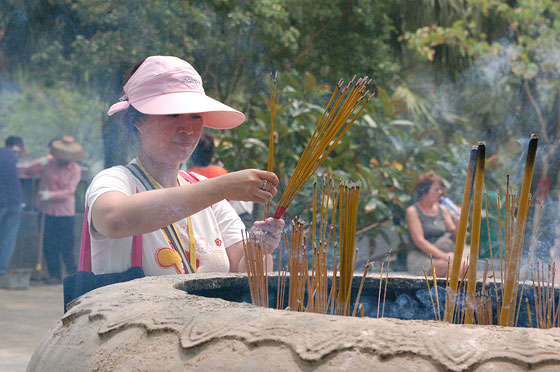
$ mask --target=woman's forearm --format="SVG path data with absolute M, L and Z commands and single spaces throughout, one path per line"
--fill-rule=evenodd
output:
M 194 214 L 223 199 L 227 193 L 224 184 L 217 179 L 209 179 L 193 184 L 177 187 L 154 190 L 139 193 L 129 196 L 117 191 L 105 193 L 99 197 L 92 207 L 92 218 L 95 229 L 104 236 L 115 238 L 145 234 L 156 230 Z
M 446 253 L 439 249 L 434 245 L 424 238 L 425 239 L 419 239 L 419 241 L 414 244 L 421 250 L 428 255 L 430 255 L 435 259 L 445 259 L 446 257 Z

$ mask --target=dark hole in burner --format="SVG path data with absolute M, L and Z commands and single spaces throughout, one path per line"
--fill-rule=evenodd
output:
M 426 283 L 423 278 L 389 277 L 385 302 L 384 317 L 395 318 L 409 320 L 435 320 L 434 311 Z M 247 278 L 242 277 L 203 279 L 185 282 L 178 288 L 191 294 L 205 297 L 216 298 L 234 302 L 252 302 Z M 378 311 L 379 277 L 371 276 L 366 279 L 359 302 L 364 306 L 364 314 L 375 319 Z M 517 326 L 524 327 L 530 327 L 524 298 L 528 298 L 530 304 L 533 327 L 537 326 L 532 285 L 526 284 L 523 293 L 523 298 L 519 299 L 521 292 L 521 284 L 518 291 L 518 300 L 521 304 Z M 277 275 L 269 275 L 269 307 L 275 309 L 277 298 Z M 487 293 L 492 296 L 492 324 L 497 324 L 497 306 L 494 282 L 485 284 Z M 445 306 L 445 280 L 438 280 L 438 290 L 440 317 L 443 318 Z M 361 276 L 355 276 L 352 283 L 351 312 L 353 308 L 361 279 Z M 385 284 L 385 279 L 382 285 L 379 317 L 382 313 L 383 299 Z M 435 291 L 432 285 L 434 281 L 430 281 L 431 293 L 437 311 Z M 555 303 L 555 311 L 559 300 L 559 292 L 557 288 L 554 295 Z M 286 283 L 285 303 L 283 307 L 287 306 L 287 293 L 289 285 L 289 276 Z M 481 293 L 482 283 L 477 282 L 477 293 Z M 501 304 L 501 289 L 498 283 L 498 294 Z M 329 289 L 331 284 L 331 279 L 329 279 Z

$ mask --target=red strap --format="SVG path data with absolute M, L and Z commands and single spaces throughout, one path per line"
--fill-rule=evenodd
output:
M 88 219 L 89 205 L 86 205 L 82 233 L 79 266 L 79 270 L 82 271 L 92 272 L 91 255 L 91 244 Z M 142 235 L 138 235 L 133 237 L 132 243 L 131 264 L 132 267 L 139 266 L 137 267 L 142 267 L 142 252 L 143 248 Z M 199 179 L 193 173 L 182 171 L 178 171 L 184 179 L 191 183 L 199 182 Z
M 91 243 L 89 230 L 88 217 L 89 207 L 87 204 L 86 207 L 84 218 L 80 251 L 79 270 L 80 271 L 92 272 L 91 247 Z M 132 242 L 131 263 L 131 267 L 142 267 L 142 249 L 143 251 L 142 235 L 133 236 Z
M 88 217 L 89 207 L 87 204 L 86 207 L 84 218 L 82 233 L 80 253 L 79 268 L 77 268 L 81 271 L 92 272 L 91 261 L 91 246 L 89 230 Z
M 142 250 L 143 248 L 142 235 L 136 235 L 138 236 L 133 236 L 132 244 L 131 265 L 133 267 L 142 267 Z
M 190 172 L 186 172 L 182 170 L 179 170 L 179 174 L 186 180 L 190 183 L 196 183 L 200 181 L 195 175 L 194 173 Z

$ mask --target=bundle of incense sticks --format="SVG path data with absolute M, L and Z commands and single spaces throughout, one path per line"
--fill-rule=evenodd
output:
M 245 263 L 247 270 L 250 292 L 253 304 L 264 307 L 269 307 L 268 284 L 268 269 L 267 251 L 265 245 L 261 236 L 257 236 L 243 231 L 242 233 L 243 237 L 242 241 L 243 243 Z
M 365 76 L 354 83 L 354 79 L 344 86 L 342 80 L 337 84 L 324 112 L 319 120 L 313 133 L 282 195 L 273 218 L 280 218 L 296 196 L 305 185 L 318 168 L 326 159 L 344 135 L 359 116 L 372 98 L 373 94 L 368 95 L 367 87 L 372 80 Z
M 348 315 L 350 302 L 350 296 L 352 281 L 357 255 L 355 251 L 355 238 L 358 208 L 358 204 L 360 188 L 359 184 L 340 183 L 339 188 L 339 222 L 340 230 L 339 235 L 340 257 L 340 275 L 338 295 L 338 306 L 337 314 L 342 315 Z
M 505 326 L 513 326 L 517 324 L 521 308 L 527 274 L 521 286 L 519 285 L 521 262 L 527 218 L 530 200 L 530 192 L 537 147 L 538 138 L 534 133 L 529 140 L 525 170 L 518 200 L 511 190 L 508 177 L 506 183 L 504 223 L 504 229 L 502 229 L 500 194 L 497 192 L 498 224 L 501 290 L 498 290 L 492 247 L 489 216 L 486 198 L 484 196 L 492 275 L 494 282 L 494 291 L 486 289 L 486 281 L 490 265 L 486 261 L 484 269 L 482 289 L 477 292 L 477 269 L 480 237 L 481 215 L 483 196 L 485 143 L 481 143 L 472 149 L 466 178 L 461 214 L 459 223 L 452 270 L 448 277 L 444 320 L 451 323 L 480 324 L 494 324 L 492 309 L 496 300 L 497 324 Z M 544 270 L 540 276 L 537 268 L 537 281 L 533 280 L 535 304 L 538 319 L 536 324 L 544 328 L 548 325 L 547 315 L 551 319 L 550 324 L 557 324 L 557 316 L 553 310 L 555 301 L 549 301 L 549 297 L 554 297 L 553 285 L 544 285 Z M 473 183 L 474 191 L 470 254 L 468 258 L 467 270 L 464 274 L 460 286 L 459 279 L 463 249 L 465 242 L 466 230 L 470 207 Z M 529 270 L 542 209 L 541 204 L 534 228 L 528 263 Z M 548 279 L 553 278 L 550 283 L 554 283 L 555 267 L 550 266 Z M 548 300 L 545 294 L 537 296 L 538 288 L 545 288 L 540 292 L 548 294 Z M 532 321 L 527 297 L 525 305 L 529 312 L 529 320 Z M 548 304 L 543 307 L 540 301 L 544 301 Z
M 341 182 L 338 188 L 333 186 L 332 178 L 323 178 L 322 194 L 318 197 L 316 181 L 314 185 L 313 201 L 314 203 L 312 225 L 306 229 L 305 224 L 301 219 L 295 218 L 290 232 L 284 234 L 284 245 L 288 262 L 287 269 L 278 272 L 277 308 L 283 308 L 286 291 L 286 277 L 288 270 L 290 279 L 288 287 L 288 310 L 350 315 L 350 306 L 352 279 L 356 261 L 355 246 L 355 235 L 358 207 L 359 185 L 347 182 Z M 370 264 L 365 267 L 352 314 L 356 315 L 360 305 L 359 301 Z M 328 252 L 331 242 L 334 250 L 333 263 L 334 272 L 329 290 L 328 259 Z M 311 270 L 308 269 L 308 244 L 311 244 Z M 337 207 L 338 211 L 339 236 L 337 242 L 335 237 L 336 233 Z M 282 264 L 282 250 L 279 254 L 279 269 Z M 340 258 L 337 263 L 337 253 L 340 246 Z M 338 280 L 338 266 L 340 266 L 340 280 Z M 359 314 L 363 317 L 363 305 Z M 308 234 L 312 234 L 311 238 L 307 238 Z

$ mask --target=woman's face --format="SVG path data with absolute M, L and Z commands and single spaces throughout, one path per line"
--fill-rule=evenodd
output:
M 423 198 L 435 203 L 439 201 L 442 194 L 442 191 L 441 184 L 437 182 L 433 182 L 430 187 L 428 191 L 423 197 Z
M 141 148 L 150 158 L 161 163 L 173 165 L 186 161 L 190 156 L 196 147 L 202 133 L 203 121 L 201 116 L 197 114 L 182 114 L 178 115 L 149 115 L 138 120 L 135 124 L 140 134 Z

